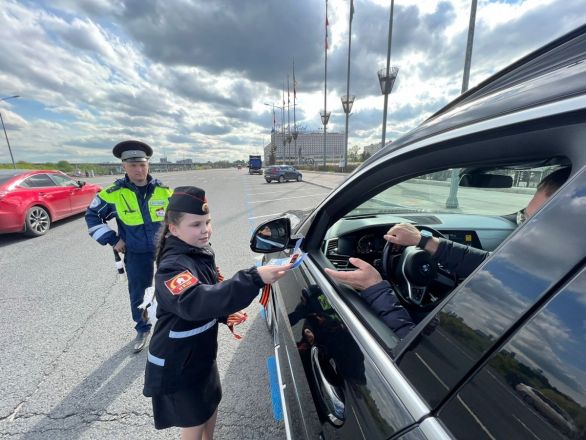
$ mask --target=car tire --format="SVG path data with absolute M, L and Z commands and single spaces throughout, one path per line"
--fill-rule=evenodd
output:
M 265 320 L 267 328 L 270 334 L 272 335 L 273 331 L 274 323 L 274 314 L 272 302 L 272 298 L 269 297 L 265 311 Z
M 303 181 L 302 180 L 302 175 L 298 175 L 296 180 L 299 182 Z
M 51 224 L 51 219 L 47 210 L 40 206 L 32 206 L 27 212 L 25 219 L 25 235 L 35 237 L 44 235 L 49 229 Z
M 285 180 L 284 176 L 279 176 L 278 182 L 281 183 L 285 182 Z
M 271 183 L 271 179 L 265 179 L 267 183 Z

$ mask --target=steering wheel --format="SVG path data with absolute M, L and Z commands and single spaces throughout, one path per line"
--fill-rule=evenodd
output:
M 444 297 L 457 286 L 456 277 L 438 264 L 428 252 L 415 246 L 399 247 L 387 241 L 383 250 L 382 259 L 382 269 L 383 275 L 392 285 L 397 295 L 402 302 L 417 309 L 427 309 Z M 435 237 L 444 237 L 441 233 L 433 229 L 425 227 Z

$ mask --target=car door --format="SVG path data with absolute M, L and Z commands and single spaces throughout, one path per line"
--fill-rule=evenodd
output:
M 70 189 L 59 186 L 45 173 L 31 175 L 23 181 L 23 186 L 27 188 L 31 198 L 28 205 L 32 206 L 39 202 L 43 205 L 49 208 L 53 221 L 68 215 L 71 209 L 70 194 Z
M 516 232 L 431 315 L 410 335 L 398 352 L 396 363 L 413 388 L 439 418 L 439 426 L 447 427 L 456 438 L 495 439 L 503 438 L 541 439 L 583 438 L 586 431 L 586 364 L 583 328 L 586 309 L 586 274 L 584 268 L 586 237 L 583 233 L 583 203 L 586 197 L 586 170 L 581 170 L 547 205 Z M 418 429 L 400 439 L 429 438 Z
M 68 189 L 70 198 L 70 213 L 75 213 L 84 211 L 91 201 L 94 195 L 93 191 L 89 191 L 85 186 L 81 186 L 74 180 L 66 176 L 59 174 L 50 174 L 49 176 L 61 187 Z
M 353 315 L 324 278 L 313 256 L 309 254 L 297 270 L 289 272 L 274 288 L 273 296 L 277 327 L 277 351 L 280 365 L 287 366 L 281 369 L 285 400 L 284 404 L 290 424 L 290 438 L 385 439 L 402 428 L 415 422 L 410 408 L 404 405 L 399 395 L 394 392 L 389 384 L 389 371 L 381 372 L 379 358 L 384 352 L 374 346 L 374 342 L 365 332 L 364 328 L 353 323 Z M 388 366 L 388 357 L 381 362 Z M 394 368 L 390 375 L 398 372 Z

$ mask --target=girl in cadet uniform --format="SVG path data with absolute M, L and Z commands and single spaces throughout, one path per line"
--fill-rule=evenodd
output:
M 204 190 L 190 186 L 176 188 L 170 199 L 165 216 L 165 224 L 160 236 L 156 259 L 157 270 L 155 276 L 156 295 L 158 303 L 157 320 L 148 353 L 143 394 L 152 398 L 155 427 L 159 430 L 174 426 L 181 427 L 181 439 L 212 440 L 216 420 L 217 410 L 222 394 L 216 361 L 218 322 L 226 323 L 228 316 L 237 322 L 244 318 L 244 314 L 237 312 L 250 304 L 264 285 L 272 283 L 282 277 L 291 266 L 261 266 L 239 271 L 231 279 L 223 280 L 215 264 L 215 256 L 209 244 L 212 231 L 209 210 Z

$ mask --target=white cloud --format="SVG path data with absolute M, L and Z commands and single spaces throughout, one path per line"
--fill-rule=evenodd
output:
M 125 136 L 139 136 L 159 150 L 179 148 L 194 159 L 243 158 L 267 138 L 272 124 L 272 112 L 262 103 L 281 103 L 282 86 L 295 56 L 299 123 L 307 127 L 320 128 L 319 111 L 323 106 L 324 5 L 311 0 L 285 0 L 268 4 L 263 0 L 238 1 L 226 0 L 171 3 L 159 1 L 140 2 L 97 0 L 63 0 L 33 3 L 5 0 L 0 18 L 0 97 L 16 93 L 23 97 L 9 105 L 15 116 L 12 132 L 17 160 L 68 159 L 62 155 L 82 156 L 87 160 L 110 161 L 111 146 Z M 388 135 L 391 139 L 407 131 L 459 94 L 470 1 L 409 0 L 395 3 L 392 58 L 401 67 L 396 87 L 389 99 Z M 538 0 L 530 2 L 479 2 L 471 77 L 471 86 L 521 56 L 580 24 L 581 1 Z M 375 71 L 385 65 L 388 24 L 388 1 L 357 0 L 353 28 L 351 93 L 357 96 L 350 123 L 350 144 L 370 144 L 380 139 L 383 101 Z M 333 45 L 328 54 L 328 107 L 333 113 L 330 129 L 343 131 L 344 120 L 339 97 L 345 93 L 347 53 L 348 1 L 330 0 L 330 19 Z M 10 160 L 0 148 L 0 163 Z

